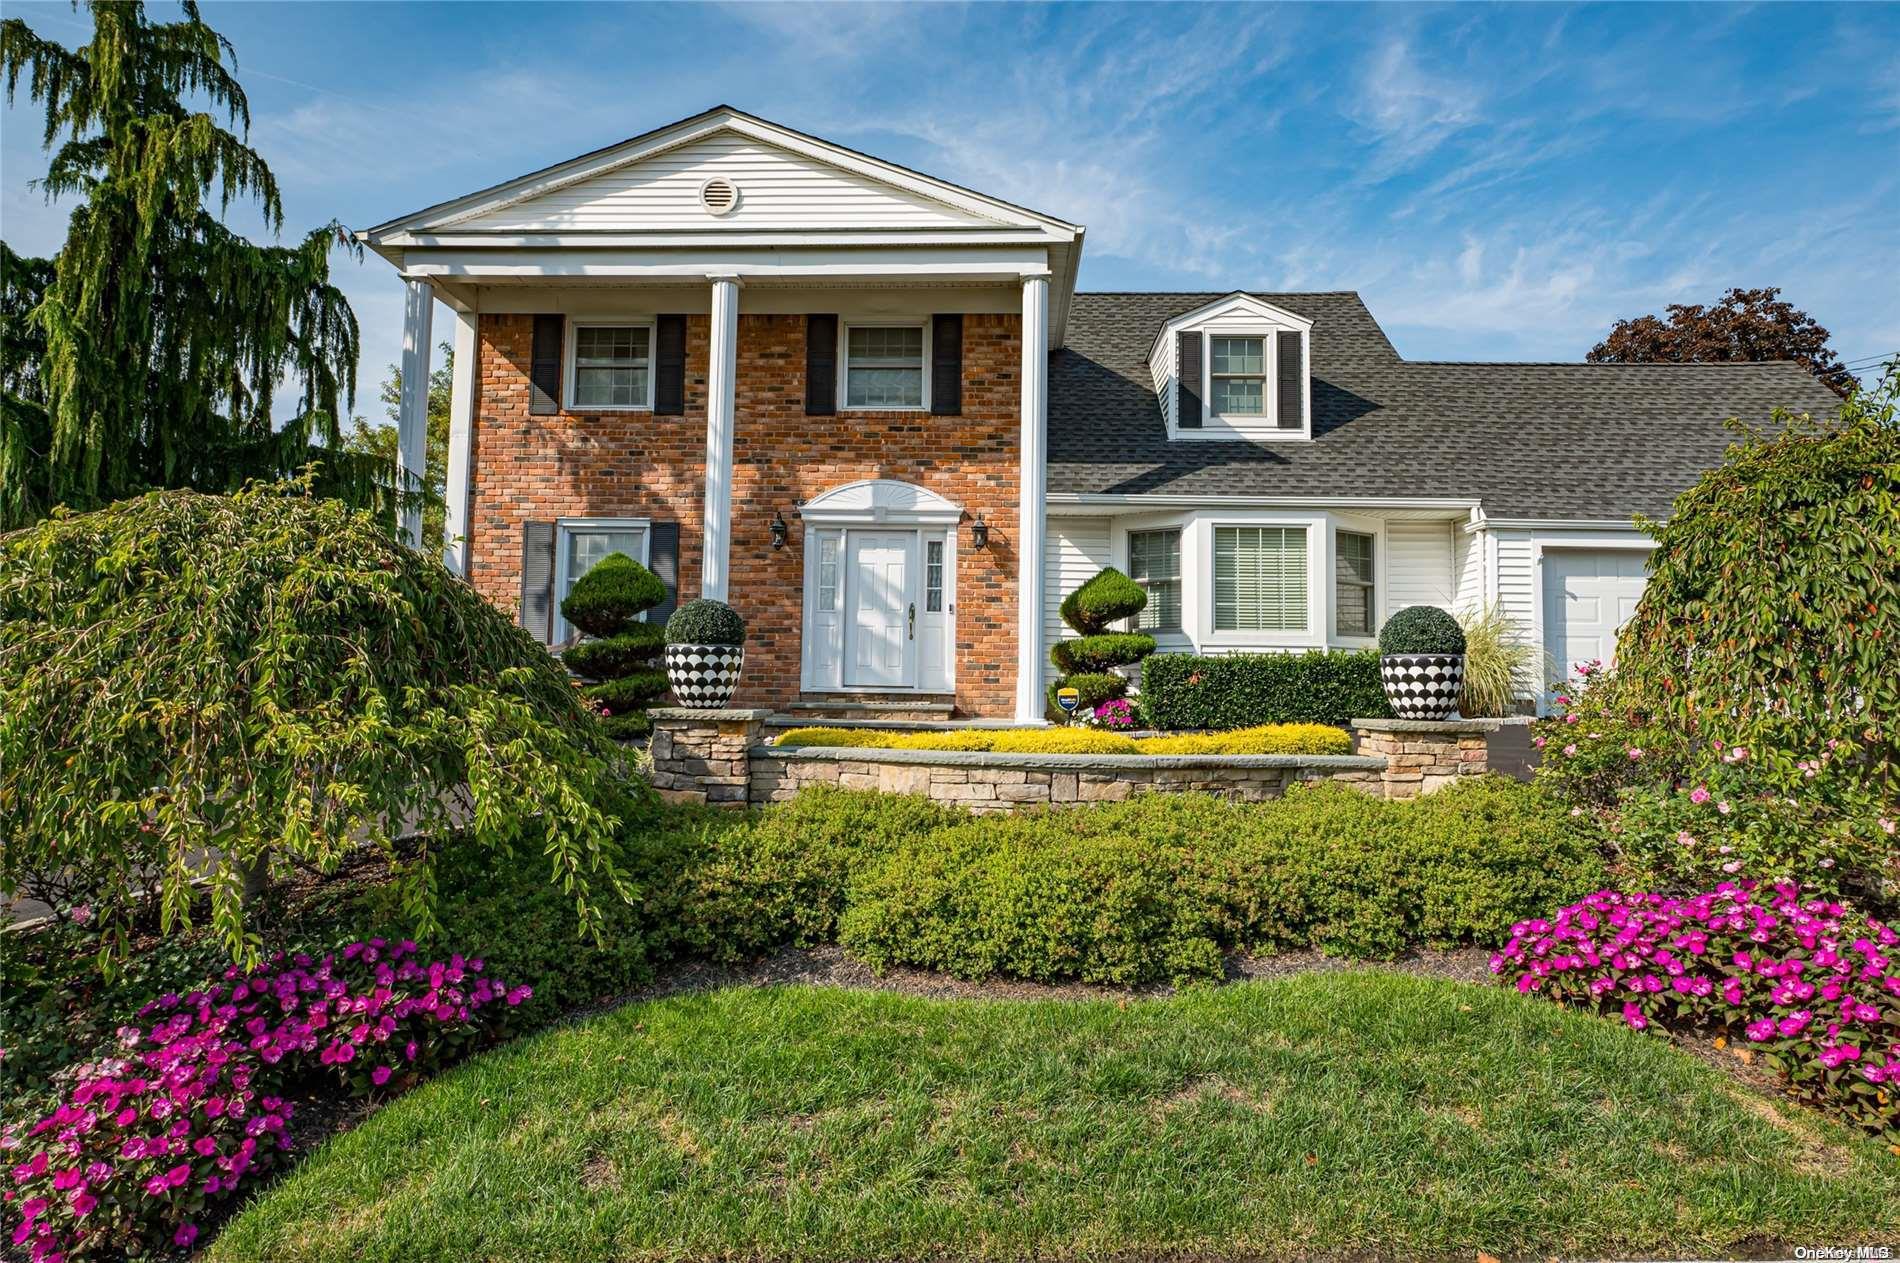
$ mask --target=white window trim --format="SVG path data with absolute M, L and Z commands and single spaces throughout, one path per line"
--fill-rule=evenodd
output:
M 1332 524 L 1332 545 L 1327 587 L 1332 638 L 1331 643 L 1351 646 L 1376 644 L 1377 635 L 1384 622 L 1384 593 L 1387 585 L 1385 535 L 1381 526 L 1336 520 Z M 1338 536 L 1343 533 L 1363 536 L 1371 539 L 1373 576 L 1368 595 L 1368 612 L 1371 628 L 1367 633 L 1342 631 L 1338 623 L 1339 599 L 1339 583 L 1337 567 Z
M 560 595 L 566 592 L 570 536 L 576 532 L 622 530 L 641 530 L 641 555 L 634 559 L 644 566 L 650 566 L 652 534 L 652 520 L 647 518 L 611 517 L 565 517 L 556 520 L 554 590 L 556 597 L 552 604 L 553 636 L 551 641 L 559 646 L 575 633 L 560 614 Z
M 1202 330 L 1202 374 L 1201 397 L 1205 404 L 1204 425 L 1210 421 L 1240 430 L 1278 430 L 1278 330 L 1263 327 Z M 1212 342 L 1216 337 L 1227 339 L 1260 339 L 1262 343 L 1262 390 L 1264 411 L 1260 413 L 1219 413 L 1214 411 L 1212 385 L 1216 377 L 1213 368 Z M 1254 375 L 1221 374 L 1226 377 L 1250 377 Z
M 1330 563 L 1330 542 L 1325 532 L 1327 521 L 1324 517 L 1265 515 L 1207 515 L 1196 522 L 1195 577 L 1200 589 L 1196 597 L 1200 646 L 1230 650 L 1326 647 L 1325 629 L 1330 625 L 1330 586 L 1319 566 Z M 1278 527 L 1300 529 L 1306 533 L 1307 606 L 1306 625 L 1303 629 L 1266 630 L 1216 630 L 1216 530 L 1222 527 Z M 1184 545 L 1184 576 L 1190 564 Z M 1324 623 L 1315 614 L 1326 610 Z
M 1189 578 L 1187 572 L 1186 525 L 1177 522 L 1155 524 L 1125 525 L 1120 532 L 1118 564 L 1123 573 L 1132 576 L 1132 537 L 1137 534 L 1174 533 L 1176 538 L 1180 617 L 1178 625 L 1171 628 L 1141 628 L 1138 615 L 1124 620 L 1128 631 L 1145 633 L 1154 637 L 1159 645 L 1187 640 L 1187 627 L 1189 620 Z
M 926 318 L 914 320 L 892 320 L 840 321 L 838 334 L 836 398 L 839 413 L 929 412 L 931 408 L 932 321 Z M 855 406 L 849 403 L 849 347 L 851 330 L 870 328 L 914 328 L 922 331 L 922 344 L 920 370 L 921 386 L 921 404 L 913 406 Z
M 652 317 L 634 317 L 622 318 L 592 317 L 577 319 L 570 317 L 567 321 L 564 354 L 563 411 L 585 415 L 608 412 L 653 411 L 657 374 L 657 323 Z M 575 387 L 578 335 L 582 328 L 627 328 L 644 329 L 647 334 L 648 355 L 647 359 L 646 396 L 644 402 L 628 405 L 578 405 L 575 400 Z

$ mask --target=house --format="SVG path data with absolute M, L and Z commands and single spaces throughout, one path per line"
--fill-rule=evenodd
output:
M 1830 408 L 1835 398 L 1794 364 L 1679 366 L 1417 362 L 1401 358 L 1356 293 L 1076 293 L 1084 228 L 723 107 L 366 230 L 360 239 L 402 271 L 407 287 L 399 445 L 406 470 L 421 472 L 434 299 L 455 313 L 447 564 L 548 644 L 567 640 L 559 599 L 590 564 L 617 549 L 646 562 L 678 594 L 727 600 L 751 626 L 740 701 L 777 706 L 885 703 L 1027 722 L 1041 719 L 1061 596 L 1103 565 L 1117 565 L 1150 587 L 1142 622 L 1167 649 L 1212 652 L 1369 646 L 1386 613 L 1409 604 L 1503 605 L 1556 662 L 1606 657 L 1642 589 L 1647 542 L 1631 515 L 1657 515 L 1725 449 L 1724 417 Z

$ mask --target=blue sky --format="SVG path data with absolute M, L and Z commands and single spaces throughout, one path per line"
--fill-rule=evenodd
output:
M 1358 289 L 1409 358 L 1579 359 L 1616 318 L 1715 297 L 1729 285 L 1776 285 L 1829 328 L 1848 361 L 1900 350 L 1900 6 L 920 6 L 205 3 L 206 18 L 235 42 L 254 117 L 251 136 L 282 182 L 288 234 L 334 218 L 363 227 L 724 103 L 1089 226 L 1083 289 Z M 0 131 L 0 222 L 16 250 L 55 250 L 66 216 L 28 186 L 44 169 L 37 118 L 16 102 Z M 337 258 L 338 274 L 364 325 L 365 353 L 358 411 L 378 415 L 373 386 L 399 351 L 401 286 L 387 263 Z M 85 39 L 89 24 L 64 4 L 6 2 L 0 9 L 71 45 Z

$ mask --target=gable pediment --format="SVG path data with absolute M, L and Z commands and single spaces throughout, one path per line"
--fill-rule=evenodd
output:
M 970 213 L 893 185 L 730 130 L 722 130 L 691 142 L 622 164 L 504 206 L 452 222 L 453 228 L 466 231 L 530 232 L 671 230 L 692 231 L 823 228 L 974 228 L 1004 226 L 1002 220 Z M 723 182 L 734 198 L 730 209 L 715 214 L 701 199 L 710 181 Z
M 722 235 L 765 231 L 911 231 L 1001 230 L 1071 240 L 1080 233 L 1075 226 L 722 106 L 713 111 L 370 229 L 363 237 L 373 245 L 412 243 L 415 237 L 659 232 Z

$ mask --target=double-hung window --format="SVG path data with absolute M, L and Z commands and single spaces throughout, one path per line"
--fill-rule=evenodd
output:
M 555 597 L 556 613 L 579 579 L 606 557 L 616 552 L 647 565 L 647 528 L 643 522 L 612 521 L 590 521 L 582 519 L 562 522 L 559 528 Z M 563 620 L 558 625 L 559 639 L 564 639 L 574 631 Z
M 1261 526 L 1219 526 L 1214 529 L 1214 620 L 1216 632 L 1239 631 L 1304 632 L 1308 625 L 1307 529 L 1303 527 Z
M 645 325 L 580 325 L 574 331 L 570 410 L 577 411 L 650 408 L 652 404 L 652 328 Z
M 1336 625 L 1339 635 L 1370 636 L 1374 634 L 1375 602 L 1374 537 L 1368 534 L 1340 531 L 1335 536 Z
M 908 326 L 851 326 L 847 328 L 844 377 L 846 407 L 854 409 L 918 409 L 925 405 L 925 339 L 922 325 Z
M 1132 531 L 1129 536 L 1129 576 L 1147 590 L 1148 603 L 1136 618 L 1136 626 L 1145 632 L 1179 632 L 1182 627 L 1182 591 L 1180 561 L 1180 530 Z
M 1267 394 L 1266 339 L 1262 337 L 1238 337 L 1214 335 L 1209 338 L 1212 413 L 1221 417 L 1261 417 L 1267 414 Z

